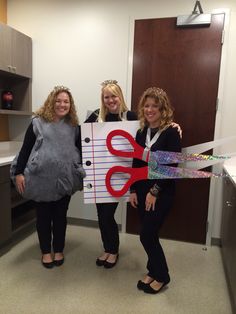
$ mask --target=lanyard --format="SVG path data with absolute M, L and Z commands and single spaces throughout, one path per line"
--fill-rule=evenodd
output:
M 146 137 L 145 146 L 146 146 L 143 153 L 143 157 L 142 159 L 146 161 L 147 161 L 148 156 L 148 152 L 150 151 L 152 145 L 156 142 L 159 137 L 161 133 L 161 132 L 159 129 L 157 132 L 153 137 L 151 140 L 151 130 L 152 129 L 148 128 Z
M 151 128 L 148 128 L 146 137 L 146 141 L 145 144 L 147 149 L 150 150 L 152 145 L 156 142 L 159 137 L 161 133 L 161 132 L 159 129 L 157 132 L 153 137 L 151 140 Z

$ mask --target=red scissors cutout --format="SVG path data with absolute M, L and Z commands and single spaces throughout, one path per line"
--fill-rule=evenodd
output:
M 153 152 L 149 151 L 145 154 L 146 150 L 143 147 L 139 145 L 129 133 L 123 130 L 119 129 L 110 132 L 107 137 L 106 142 L 107 147 L 110 153 L 116 156 L 140 159 L 148 162 L 148 166 L 137 168 L 133 168 L 121 166 L 115 166 L 109 169 L 106 175 L 105 181 L 108 192 L 115 197 L 119 197 L 123 196 L 134 182 L 145 179 L 165 179 L 188 178 L 201 178 L 218 177 L 222 175 L 209 172 L 183 168 L 174 167 L 162 165 L 162 164 L 181 163 L 187 161 L 203 161 L 216 160 L 223 161 L 229 157 L 224 156 L 215 156 L 196 154 L 185 154 L 178 152 L 157 151 Z M 131 176 L 120 190 L 114 190 L 111 184 L 111 177 L 116 173 L 126 173 Z M 120 136 L 128 140 L 134 151 L 123 151 L 115 149 L 112 145 L 112 139 L 116 136 Z
M 148 177 L 148 166 L 139 168 L 133 168 L 121 166 L 114 166 L 108 170 L 105 180 L 107 189 L 110 194 L 115 197 L 120 197 L 126 193 L 131 185 L 136 181 L 144 179 Z M 143 155 L 144 148 L 137 144 L 133 137 L 127 132 L 123 130 L 114 130 L 109 133 L 107 137 L 106 142 L 107 147 L 111 154 L 122 157 L 126 157 L 133 158 L 142 159 Z M 114 173 L 126 173 L 130 174 L 130 177 L 121 190 L 114 190 L 111 184 L 111 178 Z M 125 151 L 117 150 L 112 146 L 112 138 L 116 136 L 122 136 L 127 139 L 132 146 L 134 150 L 130 152 Z

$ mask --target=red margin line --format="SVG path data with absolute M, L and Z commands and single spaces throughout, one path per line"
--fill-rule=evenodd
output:
M 96 202 L 96 192 L 95 177 L 95 165 L 94 150 L 94 133 L 93 124 L 95 123 L 92 123 L 91 126 L 92 142 L 93 140 L 92 145 L 93 143 L 92 148 L 92 159 L 94 172 L 93 175 L 93 180 L 94 194 L 95 204 Z

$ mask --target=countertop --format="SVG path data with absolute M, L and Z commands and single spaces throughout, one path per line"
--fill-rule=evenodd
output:
M 235 157 L 233 158 L 232 158 L 224 162 L 224 169 L 228 175 L 229 175 L 232 182 L 236 185 L 236 157 Z
M 15 156 L 19 151 L 22 145 L 22 142 L 14 141 L 3 141 L 5 142 L 0 142 L 0 166 L 2 166 L 7 165 L 11 163 Z

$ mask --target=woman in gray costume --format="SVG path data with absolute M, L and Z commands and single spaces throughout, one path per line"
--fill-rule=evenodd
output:
M 26 132 L 23 145 L 11 168 L 11 175 L 18 191 L 25 198 L 30 199 L 35 201 L 36 212 L 37 220 L 36 224 L 42 257 L 41 261 L 44 267 L 49 268 L 62 265 L 64 261 L 63 249 L 64 250 L 67 221 L 67 211 L 71 196 L 76 190 L 82 190 L 82 183 L 85 173 L 81 166 L 80 137 L 78 125 L 78 119 L 73 98 L 69 89 L 63 86 L 57 86 L 51 91 L 44 104 L 36 113 Z

